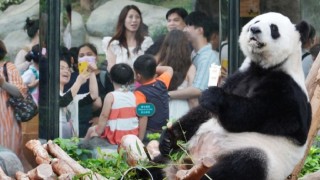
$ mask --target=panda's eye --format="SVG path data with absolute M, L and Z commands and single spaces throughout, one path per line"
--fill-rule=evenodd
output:
M 278 26 L 274 24 L 271 24 L 270 27 L 271 31 L 271 35 L 273 39 L 276 39 L 280 37 L 279 30 L 278 31 Z

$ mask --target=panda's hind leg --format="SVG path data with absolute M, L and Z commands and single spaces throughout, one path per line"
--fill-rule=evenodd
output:
M 262 151 L 258 149 L 254 148 L 244 148 L 246 149 L 237 150 L 233 151 L 218 158 L 217 163 L 206 173 L 207 174 L 200 179 L 203 180 L 209 180 L 208 176 L 214 180 L 266 180 L 267 176 L 267 162 L 266 158 L 267 158 L 266 154 Z

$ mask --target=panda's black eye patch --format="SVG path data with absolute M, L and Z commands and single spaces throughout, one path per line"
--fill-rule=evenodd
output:
M 279 30 L 278 31 L 278 26 L 274 24 L 271 24 L 270 27 L 271 31 L 271 35 L 273 39 L 276 39 L 280 37 Z

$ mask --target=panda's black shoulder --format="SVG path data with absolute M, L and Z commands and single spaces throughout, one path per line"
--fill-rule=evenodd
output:
M 288 96 L 297 95 L 301 96 L 303 101 L 307 100 L 307 96 L 305 93 L 295 80 L 288 74 L 280 69 L 265 69 L 253 63 L 246 70 L 242 71 L 239 70 L 229 77 L 225 83 L 222 88 L 227 92 L 231 93 L 245 96 L 246 93 L 250 92 L 253 88 L 256 93 L 260 93 L 265 94 L 277 96 Z

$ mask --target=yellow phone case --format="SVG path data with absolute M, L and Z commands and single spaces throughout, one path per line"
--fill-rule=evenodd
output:
M 84 62 L 79 62 L 78 65 L 79 72 L 80 74 L 86 71 L 88 67 L 88 62 L 86 61 L 82 61 Z

